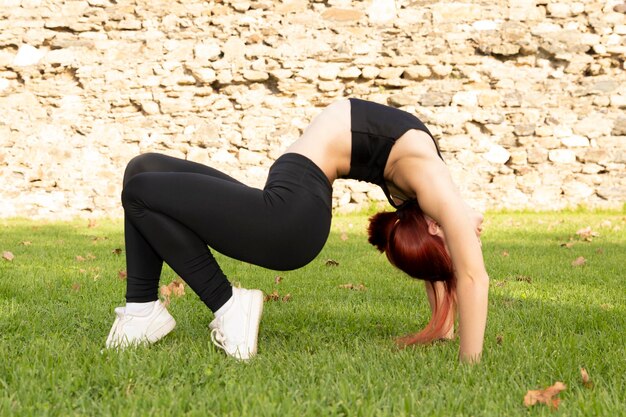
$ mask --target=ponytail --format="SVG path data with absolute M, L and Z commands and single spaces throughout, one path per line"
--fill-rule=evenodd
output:
M 379 212 L 370 218 L 369 228 L 368 226 L 369 243 L 376 247 L 381 252 L 385 252 L 391 230 L 398 219 L 396 213 L 392 212 Z

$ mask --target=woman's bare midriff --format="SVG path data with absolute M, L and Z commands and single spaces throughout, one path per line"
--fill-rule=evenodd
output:
M 330 105 L 317 115 L 306 129 L 300 138 L 286 149 L 285 153 L 299 153 L 313 161 L 326 175 L 331 183 L 339 177 L 348 173 L 350 168 L 351 140 L 350 104 L 349 100 L 341 100 Z

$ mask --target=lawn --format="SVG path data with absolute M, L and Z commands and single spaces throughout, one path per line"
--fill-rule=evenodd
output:
M 457 362 L 458 341 L 398 350 L 394 338 L 420 329 L 428 320 L 428 308 L 422 284 L 396 271 L 365 240 L 366 215 L 336 216 L 326 249 L 306 268 L 280 273 L 217 257 L 232 281 L 280 295 L 279 300 L 266 302 L 260 335 L 258 357 L 246 364 L 227 358 L 210 343 L 207 325 L 213 316 L 189 289 L 184 296 L 171 298 L 170 310 L 179 323 L 174 332 L 156 345 L 122 352 L 101 350 L 114 318 L 113 308 L 123 303 L 125 283 L 120 273 L 125 269 L 122 224 L 118 221 L 39 222 L 23 220 L 1 220 L 0 252 L 11 252 L 13 260 L 0 258 L 0 415 L 37 416 L 152 416 L 434 416 L 514 416 L 518 415 L 609 416 L 626 415 L 626 214 L 618 212 L 572 212 L 564 213 L 489 213 L 482 239 L 487 268 L 491 277 L 489 317 L 482 363 L 474 367 Z M 558 381 L 566 383 L 557 412 L 542 404 L 527 409 L 522 403 L 527 390 L 545 388 Z M 177 277 L 167 268 L 161 280 L 165 285 Z M 586 368 L 592 383 L 583 385 L 579 368 Z M 571 265 L 578 257 L 584 257 L 584 265 Z M 575 232 L 590 227 L 580 236 Z

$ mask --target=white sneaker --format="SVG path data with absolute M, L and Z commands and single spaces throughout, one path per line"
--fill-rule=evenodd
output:
M 152 311 L 147 315 L 141 316 L 126 314 L 125 307 L 119 307 L 115 309 L 116 317 L 105 344 L 106 348 L 124 348 L 135 345 L 154 343 L 165 336 L 174 329 L 176 322 L 159 300 L 157 300 Z
M 209 325 L 211 332 L 211 339 L 214 344 L 225 351 L 229 355 L 239 360 L 246 360 L 257 354 L 257 346 L 259 326 L 263 308 L 263 293 L 259 290 L 249 290 L 241 288 L 233 288 L 233 304 L 222 316 L 213 320 Z

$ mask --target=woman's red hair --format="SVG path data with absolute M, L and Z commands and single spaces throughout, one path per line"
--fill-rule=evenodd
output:
M 414 278 L 425 280 L 430 284 L 435 296 L 435 308 L 430 321 L 420 332 L 404 336 L 397 341 L 400 346 L 404 347 L 415 343 L 426 344 L 444 337 L 452 328 L 454 321 L 448 321 L 449 314 L 454 315 L 456 300 L 455 294 L 456 282 L 451 259 L 441 238 L 430 234 L 428 230 L 428 224 L 420 207 L 416 202 L 408 202 L 395 212 L 381 212 L 371 217 L 368 230 L 370 243 L 380 251 L 385 253 L 390 263 Z M 443 282 L 445 291 L 442 300 L 438 300 L 434 285 L 437 280 Z

